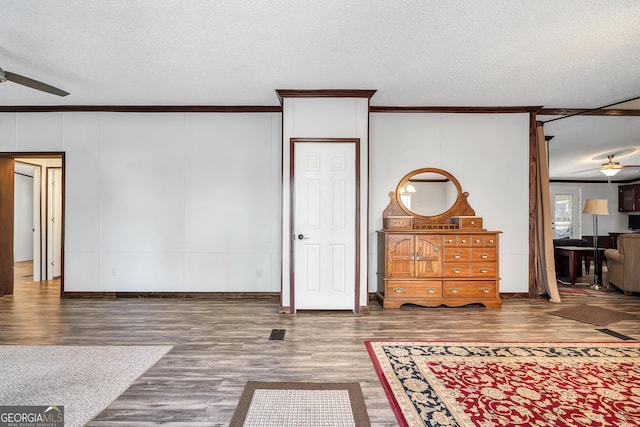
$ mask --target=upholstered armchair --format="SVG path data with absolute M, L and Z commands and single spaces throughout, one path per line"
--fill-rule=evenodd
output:
M 608 275 L 609 283 L 614 285 L 625 293 L 625 295 L 629 295 L 633 292 L 640 292 L 640 234 L 623 234 L 618 237 L 617 244 L 617 249 L 606 249 L 604 253 L 607 261 Z

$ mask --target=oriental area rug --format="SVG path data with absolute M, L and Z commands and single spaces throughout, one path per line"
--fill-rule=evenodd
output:
M 359 383 L 315 383 L 293 382 L 267 382 L 249 381 L 246 385 L 229 427 L 328 427 L 369 427 L 370 423 L 361 389 Z
M 401 341 L 367 341 L 366 346 L 400 426 L 640 426 L 640 343 L 497 343 Z
M 572 285 L 566 286 L 567 285 L 558 284 L 558 291 L 561 296 L 585 296 L 598 298 L 611 299 L 616 299 L 621 297 L 622 292 L 612 287 L 608 288 L 593 289 L 588 287 L 580 287 Z

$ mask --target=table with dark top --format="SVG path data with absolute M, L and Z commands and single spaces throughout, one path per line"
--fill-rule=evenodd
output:
M 569 273 L 572 285 L 575 285 L 577 272 L 579 265 L 583 258 L 587 258 L 588 259 L 593 258 L 594 252 L 594 247 L 564 246 L 555 246 L 555 256 L 566 256 L 569 260 Z M 602 284 L 602 266 L 604 255 L 604 250 L 607 248 L 598 248 L 598 262 L 594 264 L 595 273 L 598 278 L 598 284 Z

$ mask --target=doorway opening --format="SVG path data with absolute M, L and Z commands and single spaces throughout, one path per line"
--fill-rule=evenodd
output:
M 0 250 L 3 260 L 0 264 L 0 296 L 18 293 L 40 291 L 54 292 L 60 297 L 64 290 L 64 153 L 24 152 L 26 153 L 0 153 L 0 233 L 3 237 L 0 243 Z

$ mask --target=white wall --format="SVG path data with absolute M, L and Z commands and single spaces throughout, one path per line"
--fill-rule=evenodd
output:
M 470 194 L 468 200 L 478 216 L 483 217 L 484 228 L 503 232 L 500 238 L 500 292 L 528 292 L 529 164 L 529 114 L 445 114 L 423 113 L 372 113 L 370 121 L 370 207 L 369 248 L 370 260 L 376 260 L 376 230 L 382 229 L 382 213 L 389 201 L 388 192 L 394 191 L 401 178 L 412 170 L 427 167 L 441 168 L 451 173 L 460 181 L 462 189 Z M 369 290 L 373 292 L 376 288 L 376 262 L 370 262 L 369 275 Z
M 273 113 L 140 113 L 4 113 L 0 114 L 0 151 L 62 151 L 66 153 L 65 291 L 153 291 L 162 292 L 235 291 L 279 292 L 281 287 L 282 249 L 282 114 Z M 361 158 L 364 172 L 369 162 L 369 224 L 362 234 L 369 237 L 369 267 L 361 270 L 368 279 L 368 291 L 376 290 L 376 256 L 375 231 L 382 227 L 382 213 L 389 200 L 387 195 L 407 172 L 422 167 L 439 167 L 452 173 L 470 194 L 469 203 L 484 220 L 486 229 L 503 231 L 500 246 L 501 292 L 528 292 L 528 114 L 469 114 L 371 113 L 369 134 L 363 119 L 348 133 L 314 135 L 325 137 L 360 137 L 364 145 L 369 137 L 369 158 Z M 366 103 L 349 106 L 358 118 Z M 330 105 L 324 113 L 340 122 Z M 321 119 L 314 126 L 323 127 Z
M 65 151 L 66 155 L 65 291 L 155 291 L 159 292 L 238 291 L 277 292 L 280 288 L 280 115 L 268 113 L 234 114 L 193 114 L 43 113 L 14 114 L 0 114 L 0 151 Z

